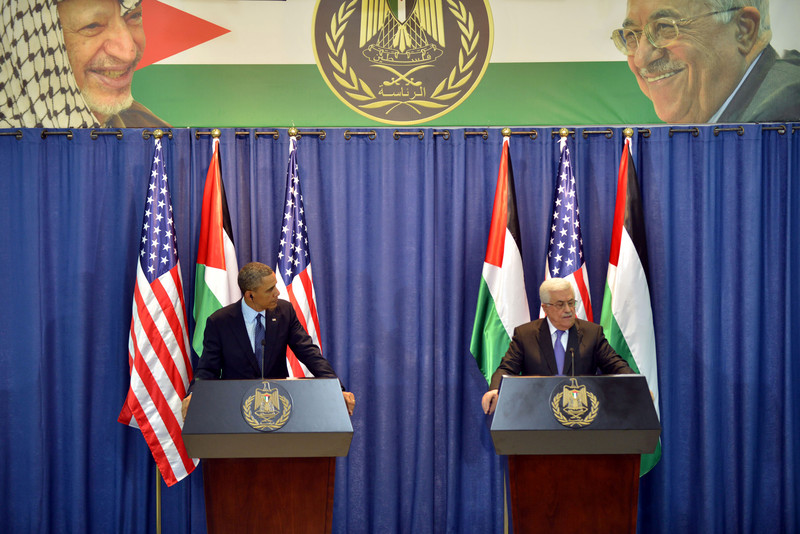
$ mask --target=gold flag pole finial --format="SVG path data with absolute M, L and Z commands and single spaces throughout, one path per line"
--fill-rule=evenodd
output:
M 559 133 L 560 137 L 564 138 L 568 136 L 569 134 L 569 129 L 567 128 L 561 128 L 559 131 Z
M 506 127 L 502 129 L 501 132 L 504 138 L 506 137 L 510 137 L 511 135 L 511 129 L 507 127 Z
M 628 127 L 623 130 L 623 133 L 626 138 L 630 138 L 633 136 L 634 132 L 632 128 Z
M 153 136 L 157 139 L 161 139 L 163 135 L 163 131 L 160 129 L 155 129 L 153 133 Z
M 220 137 L 221 135 L 221 130 L 218 128 L 213 128 L 211 132 L 211 136 L 216 139 Z
M 298 134 L 298 130 L 293 124 L 288 130 L 288 135 L 291 137 L 296 137 Z

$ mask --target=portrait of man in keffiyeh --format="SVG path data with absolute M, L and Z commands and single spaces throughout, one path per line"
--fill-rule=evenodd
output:
M 170 126 L 132 98 L 131 87 L 134 71 L 142 56 L 145 46 L 141 0 L 0 0 L 0 128 L 38 127 L 51 128 L 144 127 Z

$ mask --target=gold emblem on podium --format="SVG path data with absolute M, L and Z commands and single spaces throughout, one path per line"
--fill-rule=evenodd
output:
M 556 419 L 564 426 L 574 428 L 587 426 L 593 422 L 597 415 L 600 404 L 596 396 L 574 377 L 571 377 L 568 385 L 564 384 L 561 391 L 554 396 L 551 404 L 551 408 Z
M 292 404 L 291 397 L 282 386 L 265 381 L 258 385 L 253 386 L 245 393 L 242 403 L 242 415 L 246 422 L 253 428 L 260 431 L 273 431 L 285 426 L 291 414 Z

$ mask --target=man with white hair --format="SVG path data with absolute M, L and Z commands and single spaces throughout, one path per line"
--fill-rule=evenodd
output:
M 569 281 L 562 278 L 550 278 L 541 284 L 539 294 L 545 318 L 531 321 L 516 328 L 507 352 L 492 376 L 489 389 L 482 399 L 482 406 L 486 414 L 493 413 L 497 400 L 499 386 L 503 376 L 530 375 L 544 376 L 559 375 L 595 375 L 599 369 L 605 374 L 634 374 L 626 361 L 613 350 L 604 336 L 602 327 L 591 322 L 577 319 L 575 312 L 575 301 L 574 292 Z
M 626 17 L 621 28 L 612 32 L 612 39 L 619 50 L 628 57 L 628 63 L 642 91 L 652 101 L 658 118 L 669 123 L 763 122 L 800 120 L 800 53 L 790 50 L 782 60 L 770 43 L 772 32 L 770 25 L 768 0 L 628 0 Z
M 0 0 L 0 30 L 0 127 L 86 128 L 91 127 L 166 127 L 170 126 L 132 98 L 131 89 L 134 70 L 142 57 L 145 45 L 141 0 L 46 0 L 42 2 L 31 0 Z

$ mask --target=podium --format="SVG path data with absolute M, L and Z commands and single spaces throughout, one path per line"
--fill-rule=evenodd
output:
M 660 425 L 645 378 L 642 374 L 605 376 L 503 377 L 496 408 L 491 420 L 490 429 L 496 452 L 508 456 L 509 474 L 509 496 L 514 534 L 557 532 L 561 534 L 587 532 L 636 533 L 640 455 L 654 452 L 660 433 Z
M 331 532 L 335 470 L 335 457 L 348 455 L 353 431 L 338 379 L 300 379 L 296 380 L 218 380 L 195 381 L 192 398 L 183 428 L 183 437 L 189 456 L 203 459 L 204 490 L 208 533 L 324 533 Z M 270 412 L 280 415 L 273 421 L 259 418 L 258 414 Z

